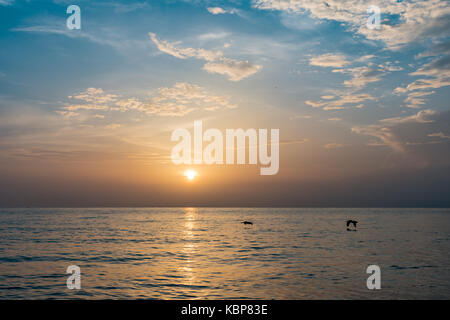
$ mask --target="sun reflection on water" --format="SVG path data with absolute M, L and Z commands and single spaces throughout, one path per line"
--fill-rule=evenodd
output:
M 196 278 L 193 267 L 194 260 L 194 256 L 197 251 L 197 247 L 193 241 L 195 235 L 193 230 L 195 227 L 195 220 L 198 212 L 196 208 L 185 208 L 185 221 L 183 233 L 183 240 L 187 242 L 183 246 L 182 252 L 186 260 L 185 265 L 179 268 L 180 272 L 182 273 L 183 277 L 187 281 L 186 285 L 191 285 L 195 282 Z

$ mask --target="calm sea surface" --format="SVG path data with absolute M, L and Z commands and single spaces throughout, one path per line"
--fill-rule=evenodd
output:
M 103 208 L 99 209 L 0 209 L 0 298 L 7 299 L 270 299 L 450 299 L 450 209 L 272 209 L 262 208 L 160 208 L 118 209 Z M 368 290 L 366 286 L 366 267 L 373 264 L 381 267 L 381 290 Z M 81 290 L 69 290 L 66 286 L 68 265 L 78 265 L 81 269 Z M 346 232 L 345 220 L 349 218 L 359 221 L 357 232 Z M 253 220 L 254 226 L 241 225 L 242 220 Z

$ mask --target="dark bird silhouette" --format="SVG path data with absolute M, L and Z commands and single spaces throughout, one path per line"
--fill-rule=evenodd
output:
M 352 225 L 353 223 L 353 225 L 356 230 L 356 226 L 358 222 L 354 220 L 347 220 L 346 222 L 346 226 L 349 227 L 351 223 Z
M 253 225 L 253 223 L 249 221 L 243 221 L 240 223 L 251 225 Z

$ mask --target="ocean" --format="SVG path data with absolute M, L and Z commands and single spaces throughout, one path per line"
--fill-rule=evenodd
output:
M 450 299 L 450 209 L 373 209 L 291 208 L 101 208 L 43 209 L 0 209 L 0 299 Z M 379 265 L 381 273 L 381 290 L 368 290 L 366 283 L 369 275 L 366 270 L 369 265 Z M 66 283 L 69 276 L 66 271 L 70 265 L 79 266 L 81 274 L 81 289 L 68 290 Z M 347 231 L 346 219 L 358 220 L 357 231 Z M 252 221 L 253 225 L 242 225 L 243 220 Z

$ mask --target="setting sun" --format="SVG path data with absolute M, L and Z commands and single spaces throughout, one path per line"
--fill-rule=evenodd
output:
M 184 172 L 184 176 L 186 176 L 186 178 L 190 181 L 195 180 L 193 179 L 197 176 L 197 172 L 193 170 L 187 170 Z

